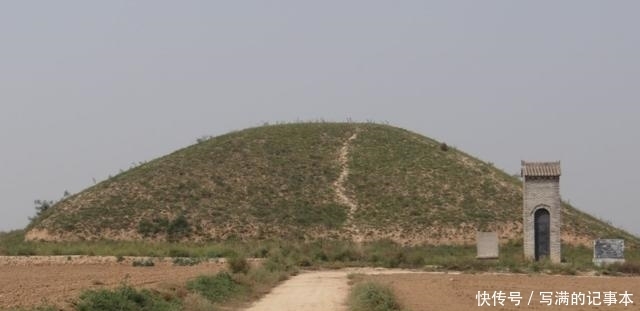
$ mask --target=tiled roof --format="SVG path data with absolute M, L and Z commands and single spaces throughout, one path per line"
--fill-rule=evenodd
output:
M 561 175 L 560 162 L 528 162 L 522 161 L 522 169 L 521 173 L 523 177 L 527 176 L 546 177 L 553 177 Z

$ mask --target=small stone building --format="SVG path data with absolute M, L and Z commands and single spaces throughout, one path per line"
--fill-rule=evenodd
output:
M 562 210 L 559 189 L 559 181 L 561 173 L 560 162 L 528 162 L 522 161 L 523 193 L 523 213 L 524 255 L 527 260 L 540 260 L 548 257 L 552 263 L 561 263 L 561 216 Z

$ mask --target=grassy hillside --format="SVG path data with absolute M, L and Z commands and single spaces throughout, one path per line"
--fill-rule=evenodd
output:
M 461 244 L 474 242 L 476 230 L 497 230 L 504 240 L 521 238 L 521 182 L 488 164 L 428 138 L 394 127 L 372 124 L 307 123 L 258 127 L 228 134 L 204 141 L 127 171 L 56 204 L 30 225 L 26 237 L 33 240 L 189 240 L 259 239 L 275 238 L 312 239 L 321 237 L 372 240 L 387 238 L 404 243 Z M 623 237 L 630 246 L 637 245 L 639 239 L 566 205 L 562 238 L 566 242 L 584 244 L 597 237 Z

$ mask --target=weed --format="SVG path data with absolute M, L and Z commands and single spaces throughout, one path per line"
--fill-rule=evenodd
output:
M 244 286 L 236 282 L 231 275 L 226 272 L 221 272 L 213 276 L 200 276 L 193 280 L 187 283 L 187 288 L 191 291 L 199 294 L 214 303 L 227 301 L 239 294 L 247 290 Z
M 180 215 L 170 222 L 167 228 L 167 241 L 178 241 L 189 236 L 191 232 L 190 225 L 185 215 L 181 213 Z
M 250 265 L 246 259 L 245 257 L 237 255 L 236 255 L 229 258 L 227 263 L 229 267 L 230 270 L 234 273 L 241 273 L 246 274 L 249 270 L 250 269 Z
M 135 267 L 151 267 L 155 266 L 155 264 L 153 260 L 149 258 L 145 259 L 141 259 L 135 260 L 131 264 Z
M 188 250 L 183 248 L 177 249 L 179 248 L 171 248 L 168 253 L 169 257 L 192 257 L 192 253 Z
M 379 284 L 371 282 L 357 284 L 354 286 L 349 297 L 349 305 L 351 311 L 400 311 L 401 308 L 392 291 L 389 287 Z
M 177 266 L 193 266 L 201 263 L 203 259 L 198 258 L 184 257 L 175 257 L 173 260 L 173 264 Z
M 168 301 L 146 289 L 141 290 L 137 290 L 129 286 L 124 285 L 118 288 L 111 290 L 106 289 L 93 291 L 92 290 L 82 293 L 75 307 L 77 311 L 175 311 L 181 310 L 179 300 Z
M 606 265 L 600 269 L 604 275 L 618 275 L 622 274 L 629 275 L 640 275 L 640 262 L 636 261 L 627 261 L 623 263 L 618 263 Z
M 198 294 L 189 294 L 184 298 L 183 303 L 183 310 L 188 311 L 208 311 L 217 310 L 212 302 L 202 296 Z
M 166 231 L 169 226 L 169 221 L 167 218 L 159 217 L 155 217 L 150 220 L 144 219 L 139 222 L 137 231 L 141 234 L 146 237 L 151 237 L 155 236 L 160 233 L 166 232 Z

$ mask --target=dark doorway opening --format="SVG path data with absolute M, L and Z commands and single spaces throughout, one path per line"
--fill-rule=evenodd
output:
M 534 215 L 535 241 L 535 259 L 540 260 L 546 257 L 548 258 L 550 254 L 550 215 L 548 211 L 544 208 L 536 211 Z

